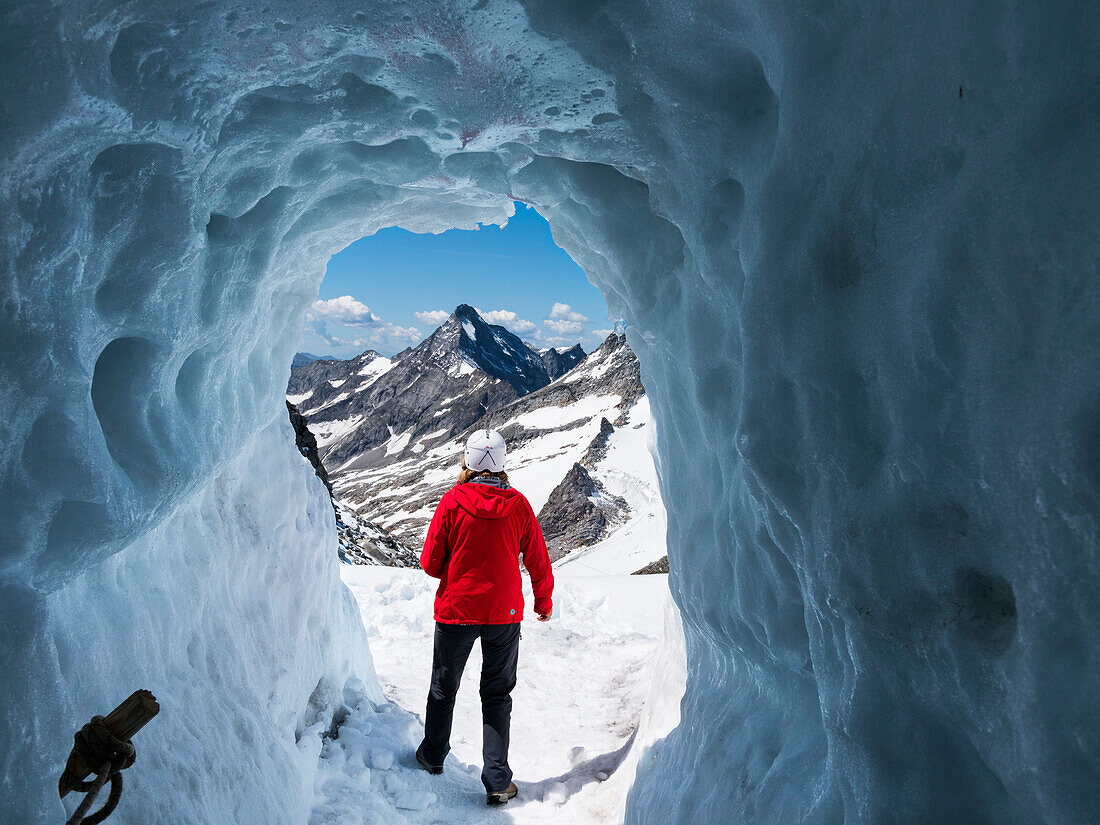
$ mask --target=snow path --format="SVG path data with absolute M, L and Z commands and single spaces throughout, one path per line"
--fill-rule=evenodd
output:
M 451 751 L 442 776 L 430 776 L 416 766 L 413 752 L 422 735 L 421 719 L 429 682 L 432 649 L 434 581 L 418 570 L 344 565 L 341 573 L 359 604 L 387 704 L 376 706 L 359 696 L 345 696 L 350 711 L 335 739 L 322 737 L 321 724 L 305 733 L 300 744 L 305 760 L 315 760 L 317 798 L 310 823 L 333 825 L 373 822 L 460 823 L 555 823 L 585 825 L 621 822 L 625 797 L 642 753 L 676 724 L 684 677 L 682 640 L 664 576 L 574 576 L 558 573 L 555 616 L 551 622 L 524 621 L 512 722 L 510 759 L 521 795 L 503 808 L 487 808 L 481 783 L 481 727 L 478 682 L 481 660 L 479 645 L 474 646 L 456 706 Z

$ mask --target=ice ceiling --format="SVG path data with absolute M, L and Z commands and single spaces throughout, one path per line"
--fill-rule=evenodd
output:
M 434 231 L 506 219 L 511 198 L 534 203 L 632 331 L 657 421 L 674 590 L 687 631 L 689 676 L 681 726 L 661 744 L 630 796 L 629 823 L 1081 823 L 1097 817 L 1100 446 L 1100 290 L 1097 279 L 1097 49 L 1089 3 L 910 4 L 607 2 L 4 3 L 0 82 L 2 158 L 3 536 L 0 540 L 0 659 L 6 700 L 0 736 L 4 797 L 17 822 L 57 821 L 52 787 L 76 724 L 140 686 L 152 687 L 169 710 L 142 737 L 147 760 L 127 807 L 141 822 L 300 821 L 309 802 L 293 734 L 331 710 L 354 676 L 376 693 L 367 646 L 336 573 L 330 511 L 292 447 L 281 399 L 297 334 L 330 254 L 384 226 Z

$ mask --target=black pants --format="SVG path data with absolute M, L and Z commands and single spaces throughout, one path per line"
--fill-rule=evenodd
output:
M 424 757 L 432 764 L 441 765 L 450 749 L 449 744 L 455 700 L 465 665 L 475 640 L 481 638 L 483 661 L 480 687 L 483 721 L 483 765 L 482 780 L 487 792 L 499 792 L 507 788 L 512 779 L 512 772 L 508 764 L 509 731 L 512 702 L 510 694 L 516 684 L 520 623 L 500 625 L 451 625 L 436 622 L 432 675 L 425 719 L 425 738 L 422 745 Z

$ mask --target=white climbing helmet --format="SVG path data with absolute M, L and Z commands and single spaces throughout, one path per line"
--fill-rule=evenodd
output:
M 464 457 L 466 467 L 475 471 L 484 471 L 501 472 L 505 468 L 506 445 L 502 436 L 495 430 L 483 429 L 475 432 L 468 440 L 465 446 Z

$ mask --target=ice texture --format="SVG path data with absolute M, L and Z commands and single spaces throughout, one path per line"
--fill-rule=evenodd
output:
M 365 643 L 336 576 L 332 516 L 320 484 L 294 453 L 281 397 L 305 315 L 332 252 L 385 226 L 431 231 L 506 220 L 515 198 L 533 203 L 629 328 L 652 406 L 668 525 L 670 576 L 685 631 L 689 675 L 679 728 L 645 754 L 626 814 L 628 823 L 1078 823 L 1098 820 L 1100 501 L 1100 282 L 1097 278 L 1100 60 L 1094 2 L 849 3 L 496 0 L 404 4 L 228 0 L 194 3 L 4 3 L 0 70 L 0 308 L 3 533 L 0 539 L 0 665 L 5 697 L 0 735 L 0 787 L 12 822 L 60 822 L 54 783 L 75 727 L 142 685 L 156 691 L 165 710 L 137 742 L 139 761 L 114 822 L 301 822 L 310 803 L 309 779 L 295 780 L 297 734 L 327 726 L 351 675 L 376 692 Z

